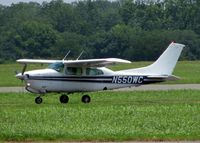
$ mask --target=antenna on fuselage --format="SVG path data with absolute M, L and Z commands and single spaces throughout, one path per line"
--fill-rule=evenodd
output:
M 69 50 L 68 52 L 62 60 L 63 61 L 64 61 L 71 51 Z
M 81 57 L 84 52 L 85 51 L 82 51 L 76 60 L 79 60 L 80 56 Z

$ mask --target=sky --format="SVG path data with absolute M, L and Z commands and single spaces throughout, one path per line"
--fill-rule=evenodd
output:
M 31 2 L 36 2 L 40 3 L 40 4 L 44 1 L 50 2 L 51 0 L 0 0 L 0 4 L 8 6 L 12 4 L 13 2 L 15 4 L 21 2 L 28 2 L 33 1 Z M 81 1 L 79 0 L 64 0 L 64 2 L 70 3 L 76 1 Z

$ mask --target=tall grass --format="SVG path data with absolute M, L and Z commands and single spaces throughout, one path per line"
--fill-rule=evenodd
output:
M 141 140 L 159 141 L 162 140 L 200 140 L 200 95 L 199 91 L 193 90 L 179 90 L 177 91 L 162 91 L 110 92 L 99 92 L 90 94 L 92 99 L 91 104 L 83 104 L 80 100 L 81 96 L 77 94 L 71 95 L 69 103 L 65 105 L 60 104 L 58 100 L 59 96 L 51 94 L 46 97 L 43 97 L 44 103 L 37 105 L 33 102 L 35 97 L 31 94 L 17 93 L 0 93 L 0 141 L 47 141 L 51 140 L 64 141 L 118 141 Z

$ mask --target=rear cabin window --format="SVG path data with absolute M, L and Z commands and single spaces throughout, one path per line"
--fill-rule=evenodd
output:
M 82 75 L 82 68 L 78 67 L 67 67 L 65 72 L 67 76 L 68 75 Z
M 86 75 L 92 75 L 90 76 L 99 75 L 103 75 L 104 74 L 102 70 L 94 68 L 86 68 Z

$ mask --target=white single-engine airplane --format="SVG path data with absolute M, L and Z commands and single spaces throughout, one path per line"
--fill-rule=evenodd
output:
M 108 90 L 127 87 L 135 86 L 139 86 L 145 84 L 167 81 L 168 80 L 175 80 L 179 78 L 171 74 L 172 73 L 180 55 L 184 45 L 172 42 L 159 58 L 152 64 L 148 66 L 140 68 L 124 70 L 117 71 L 113 71 L 105 67 L 112 64 L 121 63 L 132 63 L 126 60 L 114 58 L 95 59 L 75 60 L 65 60 L 67 54 L 63 60 L 46 60 L 24 59 L 20 59 L 16 61 L 25 65 L 21 73 L 19 73 L 15 76 L 18 78 L 25 81 L 26 86 L 25 88 L 30 92 L 40 94 L 39 96 L 35 98 L 35 102 L 38 104 L 42 103 L 41 95 L 43 95 L 50 92 L 65 93 L 60 96 L 60 103 L 66 103 L 69 101 L 68 94 L 76 92 L 87 92 L 104 90 Z M 35 70 L 25 72 L 28 63 L 35 63 L 50 64 L 47 69 Z M 82 102 L 89 103 L 91 99 L 89 95 L 82 95 Z

